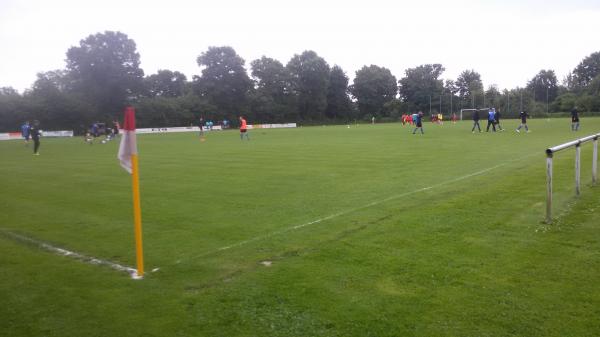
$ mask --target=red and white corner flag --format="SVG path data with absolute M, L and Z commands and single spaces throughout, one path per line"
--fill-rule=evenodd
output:
M 125 108 L 125 114 L 123 132 L 118 154 L 121 166 L 132 175 L 132 181 L 134 224 L 136 248 L 137 271 L 136 275 L 131 276 L 138 279 L 143 277 L 144 271 L 142 240 L 141 205 L 140 201 L 139 180 L 139 174 L 136 137 L 135 116 L 135 109 L 130 106 Z
M 118 157 L 120 161 L 120 165 L 127 171 L 131 174 L 132 172 L 132 155 L 137 155 L 137 151 L 135 119 L 135 111 L 133 107 L 127 107 L 125 110 L 125 115 L 124 119 L 123 132 L 118 153 Z

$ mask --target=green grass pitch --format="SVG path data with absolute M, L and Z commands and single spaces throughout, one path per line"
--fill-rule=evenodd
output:
M 516 133 L 517 120 L 503 120 L 505 132 L 472 134 L 470 121 L 440 125 L 425 124 L 425 135 L 411 135 L 412 128 L 398 124 L 310 127 L 250 131 L 250 141 L 240 141 L 237 131 L 212 132 L 201 142 L 196 133 L 138 135 L 146 278 L 132 281 L 126 273 L 52 253 L 14 237 L 11 232 L 88 256 L 135 267 L 130 176 L 117 164 L 118 141 L 89 146 L 80 139 L 42 139 L 39 157 L 20 141 L 0 141 L 0 336 L 598 336 L 600 329 L 600 190 L 591 186 L 591 143 L 582 147 L 582 196 L 574 197 L 573 149 L 555 155 L 555 224 L 544 225 L 545 195 L 545 148 L 600 131 L 600 119 L 584 118 L 581 132 L 571 132 L 568 119 L 531 119 L 531 133 Z

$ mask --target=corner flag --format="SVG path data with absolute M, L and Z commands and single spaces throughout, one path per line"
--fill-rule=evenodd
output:
M 121 166 L 132 175 L 132 161 L 131 159 L 132 155 L 137 155 L 137 149 L 135 119 L 135 111 L 133 107 L 127 107 L 125 110 L 123 133 L 119 148 L 118 157 L 120 161 Z
M 126 107 L 125 112 L 123 134 L 119 148 L 118 157 L 121 166 L 132 175 L 133 208 L 134 212 L 134 222 L 136 249 L 137 271 L 137 278 L 142 278 L 144 273 L 143 260 L 142 238 L 141 215 L 141 208 L 139 186 L 138 156 L 135 129 L 135 111 L 133 107 Z

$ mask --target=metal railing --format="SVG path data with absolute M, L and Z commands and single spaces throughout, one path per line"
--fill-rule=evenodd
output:
M 546 212 L 546 223 L 550 224 L 552 221 L 552 191 L 553 169 L 553 155 L 557 152 L 574 146 L 576 150 L 575 155 L 575 192 L 577 196 L 581 193 L 580 183 L 581 154 L 581 145 L 592 140 L 593 142 L 592 173 L 592 182 L 595 186 L 597 182 L 598 142 L 599 133 L 549 148 L 545 151 L 547 156 L 546 163 L 547 179 Z

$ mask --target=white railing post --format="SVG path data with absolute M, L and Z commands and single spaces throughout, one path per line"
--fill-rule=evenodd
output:
M 594 185 L 597 184 L 597 170 L 598 150 L 598 135 L 596 135 L 593 140 L 593 148 L 592 169 L 592 182 Z
M 580 194 L 580 169 L 581 147 L 581 143 L 578 142 L 575 146 L 576 146 L 575 167 L 575 191 L 577 196 L 581 195 Z
M 547 189 L 546 202 L 547 200 L 546 207 L 546 223 L 550 224 L 552 221 L 552 184 L 553 154 L 551 151 L 547 151 L 546 169 L 547 173 Z
M 595 134 L 555 146 L 546 149 L 547 161 L 546 160 L 547 180 L 547 189 L 546 222 L 551 224 L 552 218 L 552 180 L 553 178 L 552 173 L 553 157 L 554 153 L 573 147 L 575 147 L 575 192 L 576 196 L 580 196 L 581 190 L 581 145 L 592 140 L 593 142 L 592 173 L 592 182 L 595 186 L 598 182 L 597 172 L 598 156 L 598 140 L 600 134 Z

